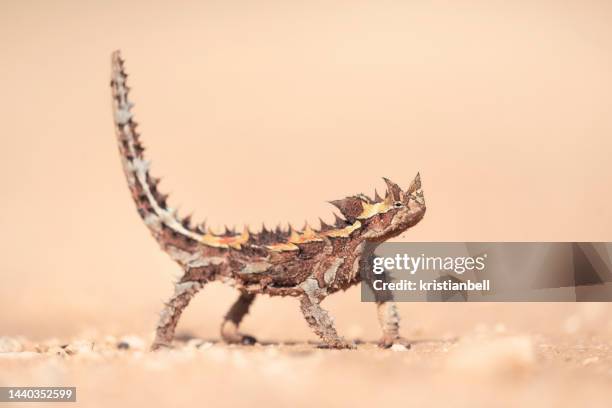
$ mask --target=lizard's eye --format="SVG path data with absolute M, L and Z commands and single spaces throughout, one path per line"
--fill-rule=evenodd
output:
M 403 203 L 400 201 L 396 201 L 395 203 L 394 201 L 393 207 L 395 208 L 399 208 L 403 207 Z

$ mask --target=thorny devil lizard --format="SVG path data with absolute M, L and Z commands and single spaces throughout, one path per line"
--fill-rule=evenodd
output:
M 111 83 L 115 128 L 124 171 L 139 214 L 161 247 L 185 272 L 175 285 L 175 291 L 161 312 L 152 349 L 170 346 L 180 315 L 191 299 L 206 283 L 217 280 L 228 283 L 238 289 L 240 295 L 225 317 L 221 327 L 221 335 L 224 341 L 231 343 L 253 344 L 256 339 L 238 331 L 239 324 L 247 313 L 256 295 L 265 294 L 272 296 L 294 296 L 299 298 L 301 310 L 307 323 L 329 348 L 354 348 L 354 344 L 340 337 L 335 329 L 332 317 L 319 305 L 325 297 L 340 290 L 345 290 L 363 280 L 359 270 L 372 255 L 375 247 L 390 238 L 397 236 L 420 221 L 426 210 L 419 174 L 405 191 L 385 177 L 387 189 L 384 200 L 376 192 L 374 200 L 361 194 L 330 202 L 338 208 L 344 218 L 336 216 L 335 225 L 328 225 L 321 221 L 321 228 L 316 230 L 306 226 L 301 231 L 292 228 L 269 230 L 264 227 L 257 233 L 250 232 L 246 227 L 242 233 L 227 231 L 223 234 L 215 234 L 202 225 L 192 227 L 189 217 L 182 219 L 167 204 L 167 196 L 159 192 L 157 187 L 159 180 L 149 174 L 149 162 L 144 159 L 144 151 L 131 110 L 133 104 L 129 101 L 123 60 L 117 50 L 112 55 L 112 76 Z M 399 334 L 399 317 L 395 304 L 387 298 L 376 302 L 379 321 L 383 332 L 380 346 L 389 347 L 395 344 L 408 344 Z

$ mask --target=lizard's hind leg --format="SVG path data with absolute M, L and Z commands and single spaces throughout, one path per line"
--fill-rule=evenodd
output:
M 334 326 L 333 320 L 329 315 L 329 313 L 320 306 L 320 300 L 307 295 L 303 295 L 300 300 L 300 307 L 306 321 L 310 327 L 325 343 L 329 348 L 342 349 L 347 349 L 355 348 L 355 345 L 339 336 Z
M 238 330 L 240 324 L 245 315 L 247 314 L 251 305 L 255 298 L 255 294 L 241 292 L 240 297 L 236 300 L 227 313 L 221 326 L 221 336 L 224 341 L 228 343 L 235 343 L 251 345 L 256 343 L 256 339 L 252 336 L 241 333 Z
M 183 311 L 195 294 L 203 287 L 203 283 L 198 281 L 187 281 L 185 282 L 179 282 L 175 284 L 175 291 L 173 295 L 166 304 L 160 315 L 156 330 L 156 336 L 154 342 L 151 347 L 152 351 L 165 347 L 170 347 L 174 336 L 176 326 Z

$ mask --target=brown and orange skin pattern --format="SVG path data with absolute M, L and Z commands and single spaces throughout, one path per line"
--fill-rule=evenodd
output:
M 358 195 L 329 202 L 338 208 L 343 217 L 336 216 L 334 225 L 328 225 L 322 221 L 319 229 L 306 226 L 300 231 L 293 228 L 268 230 L 264 226 L 256 233 L 246 228 L 241 232 L 227 230 L 221 234 L 213 233 L 202 224 L 193 226 L 189 217 L 182 218 L 167 205 L 167 197 L 158 190 L 159 180 L 151 176 L 131 109 L 133 105 L 128 98 L 127 76 L 119 51 L 112 54 L 112 73 L 111 82 L 114 119 L 120 154 L 128 185 L 139 214 L 162 249 L 185 270 L 182 276 L 175 284 L 175 291 L 161 312 L 153 348 L 170 347 L 180 315 L 191 299 L 207 282 L 224 281 L 239 290 L 240 296 L 225 317 L 221 329 L 221 336 L 226 342 L 249 344 L 256 342 L 254 338 L 239 332 L 238 327 L 256 295 L 291 296 L 300 298 L 300 306 L 307 322 L 328 348 L 351 348 L 355 346 L 338 335 L 333 325 L 333 320 L 319 304 L 325 297 L 340 290 L 345 290 L 361 281 L 360 270 L 377 245 L 400 234 L 423 219 L 426 210 L 419 174 L 405 191 L 386 178 L 387 191 L 383 199 L 376 193 L 374 198 Z M 380 345 L 386 348 L 397 343 L 407 344 L 399 335 L 399 317 L 394 304 L 382 299 L 376 304 L 383 333 Z

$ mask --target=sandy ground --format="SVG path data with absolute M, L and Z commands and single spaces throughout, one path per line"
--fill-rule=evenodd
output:
M 321 349 L 316 342 L 266 342 L 253 346 L 231 346 L 181 333 L 173 349 L 153 353 L 147 351 L 151 336 L 95 336 L 34 341 L 18 337 L 4 337 L 0 342 L 5 352 L 0 354 L 0 385 L 55 385 L 76 386 L 79 406 L 285 406 L 325 406 L 401 404 L 419 406 L 456 406 L 485 407 L 500 406 L 609 407 L 612 385 L 612 323 L 609 318 L 610 306 L 606 304 L 569 305 L 565 304 L 488 306 L 494 314 L 506 310 L 505 323 L 488 318 L 472 307 L 470 315 L 451 332 L 413 328 L 406 333 L 414 342 L 410 349 L 397 347 L 382 351 L 373 342 L 359 341 L 357 350 L 341 351 Z M 460 311 L 447 316 L 452 320 L 462 315 Z M 421 305 L 420 312 L 427 311 L 427 305 Z

